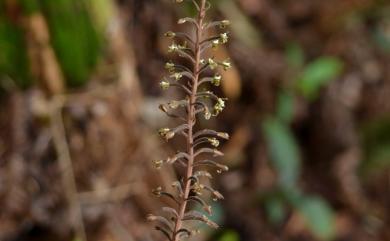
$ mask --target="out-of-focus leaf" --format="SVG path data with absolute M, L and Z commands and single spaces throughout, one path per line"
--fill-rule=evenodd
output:
M 269 219 L 271 223 L 276 224 L 280 224 L 283 220 L 285 218 L 286 214 L 285 206 L 283 201 L 280 197 L 274 196 L 270 197 L 265 200 L 265 209 L 267 213 Z
M 107 26 L 112 17 L 114 13 L 114 5 L 113 7 L 114 2 L 110 0 L 86 0 L 87 2 L 87 10 L 89 11 L 91 16 L 93 16 L 93 23 L 96 27 L 97 28 L 99 33 L 103 33 L 107 30 Z
M 295 69 L 303 67 L 305 60 L 305 56 L 301 46 L 296 43 L 291 43 L 287 45 L 286 50 L 285 56 L 286 60 L 287 63 L 290 68 L 294 68 Z
M 19 0 L 19 4 L 20 3 L 22 7 L 24 12 L 27 14 L 32 14 L 40 10 L 40 6 L 38 0 Z
M 100 53 L 101 36 L 97 32 L 86 8 L 85 0 L 42 0 L 41 4 L 48 22 L 50 28 L 52 43 L 63 71 L 67 80 L 68 85 L 73 86 L 79 86 L 84 84 L 88 79 L 90 74 L 98 60 Z
M 332 57 L 321 57 L 308 64 L 305 68 L 301 76 L 298 80 L 297 85 L 303 96 L 311 100 L 315 99 L 318 95 L 320 88 L 324 86 L 338 76 L 341 72 L 343 67 L 343 63 L 338 58 Z
M 19 87 L 23 88 L 28 87 L 31 83 L 30 73 L 28 60 L 24 38 L 22 30 L 20 28 L 13 24 L 4 17 L 1 16 L 1 10 L 0 13 L 0 79 L 9 78 L 13 80 Z
M 278 119 L 287 124 L 291 122 L 294 114 L 294 98 L 293 94 L 287 91 L 283 91 L 281 92 L 280 92 L 278 97 L 276 114 Z
M 218 240 L 221 241 L 240 241 L 240 239 L 239 235 L 236 231 L 230 230 L 228 230 L 224 232 Z
M 257 48 L 261 47 L 262 40 L 259 32 L 257 29 L 250 21 L 247 17 L 237 5 L 234 1 L 224 1 L 224 0 L 217 3 L 218 7 L 223 13 L 226 17 L 228 19 L 232 21 L 230 28 L 235 37 L 241 42 L 249 47 Z
M 279 182 L 283 188 L 287 188 L 291 187 L 295 185 L 300 173 L 300 156 L 298 148 L 295 140 L 288 126 L 283 123 L 279 120 L 272 118 L 268 118 L 263 123 L 263 130 L 268 147 L 271 156 L 271 160 L 279 175 Z
M 390 166 L 390 118 L 383 118 L 372 121 L 363 127 L 363 132 L 362 137 L 365 156 L 364 161 L 361 166 L 361 170 L 363 174 L 369 174 L 378 171 L 384 170 Z
M 323 240 L 329 240 L 333 238 L 335 234 L 335 225 L 334 227 L 335 220 L 334 213 L 330 206 L 323 199 L 319 197 L 309 196 L 301 196 L 301 198 L 295 200 L 293 204 L 303 217 L 305 219 L 307 227 L 311 230 L 314 235 Z

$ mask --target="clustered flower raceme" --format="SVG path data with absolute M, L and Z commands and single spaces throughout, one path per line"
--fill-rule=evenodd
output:
M 224 29 L 231 24 L 228 20 L 205 22 L 205 15 L 210 6 L 208 0 L 186 0 L 192 2 L 198 11 L 198 16 L 194 18 L 182 18 L 178 20 L 178 24 L 191 24 L 196 33 L 195 39 L 185 33 L 169 31 L 165 33 L 165 37 L 172 39 L 172 43 L 168 48 L 168 53 L 176 54 L 192 63 L 191 68 L 169 61 L 164 65 L 169 74 L 160 83 L 161 90 L 166 90 L 172 87 L 177 87 L 184 92 L 185 98 L 181 100 L 172 100 L 167 103 L 160 104 L 159 109 L 170 117 L 178 118 L 184 123 L 174 128 L 165 127 L 158 130 L 158 134 L 167 141 L 179 135 L 186 137 L 188 147 L 186 151 L 179 151 L 174 155 L 163 160 L 154 160 L 152 164 L 156 169 L 160 169 L 165 165 L 179 165 L 186 169 L 185 174 L 180 181 L 175 181 L 172 186 L 176 193 L 165 192 L 161 186 L 151 191 L 155 196 L 169 198 L 177 207 L 162 207 L 163 215 L 149 215 L 147 219 L 157 223 L 156 229 L 166 236 L 169 241 L 177 241 L 197 233 L 198 229 L 193 231 L 186 221 L 199 221 L 205 223 L 213 228 L 218 228 L 217 224 L 210 220 L 208 216 L 198 210 L 188 210 L 187 203 L 199 204 L 208 215 L 212 215 L 211 207 L 204 198 L 205 193 L 211 195 L 214 202 L 223 198 L 222 194 L 205 183 L 213 176 L 203 168 L 208 167 L 215 168 L 217 173 L 228 171 L 228 167 L 213 160 L 204 158 L 208 156 L 215 157 L 224 156 L 218 149 L 221 140 L 229 140 L 229 134 L 208 129 L 193 132 L 193 128 L 199 115 L 207 120 L 219 114 L 224 110 L 226 98 L 219 97 L 211 91 L 207 90 L 208 85 L 220 86 L 222 79 L 221 73 L 210 74 L 210 72 L 229 69 L 231 65 L 228 59 L 220 61 L 211 56 L 204 56 L 207 49 L 214 49 L 229 41 L 229 34 L 225 32 L 209 37 L 208 33 L 211 28 Z M 175 0 L 177 4 L 185 0 Z M 207 88 L 200 91 L 200 87 Z

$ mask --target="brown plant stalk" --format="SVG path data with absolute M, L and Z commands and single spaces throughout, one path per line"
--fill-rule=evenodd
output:
M 229 170 L 226 166 L 215 161 L 207 159 L 200 159 L 205 155 L 220 156 L 224 154 L 215 148 L 219 146 L 219 139 L 229 139 L 229 134 L 207 129 L 194 132 L 198 114 L 203 114 L 206 120 L 218 115 L 225 106 L 225 99 L 219 97 L 209 90 L 199 91 L 200 86 L 212 84 L 216 86 L 220 86 L 221 75 L 217 73 L 211 77 L 206 77 L 209 72 L 221 67 L 225 70 L 231 67 L 228 60 L 219 62 L 212 57 L 204 60 L 205 51 L 211 48 L 215 49 L 220 45 L 227 43 L 228 39 L 227 33 L 223 33 L 216 36 L 207 37 L 209 29 L 215 27 L 224 28 L 230 24 L 227 20 L 205 23 L 206 13 L 211 4 L 206 0 L 190 0 L 199 12 L 195 18 L 185 18 L 179 19 L 178 24 L 191 24 L 195 29 L 195 35 L 194 39 L 186 33 L 175 33 L 171 31 L 167 32 L 164 36 L 177 40 L 183 40 L 182 44 L 172 43 L 168 52 L 174 53 L 192 63 L 192 70 L 185 66 L 167 62 L 166 67 L 171 75 L 159 83 L 163 90 L 173 87 L 177 87 L 183 90 L 185 96 L 184 100 L 173 100 L 165 104 L 160 104 L 160 109 L 170 117 L 177 118 L 185 122 L 175 128 L 161 128 L 158 133 L 168 141 L 178 134 L 185 137 L 187 146 L 186 150 L 164 160 L 154 161 L 155 167 L 159 169 L 165 164 L 180 164 L 185 167 L 185 173 L 180 181 L 176 181 L 171 185 L 177 189 L 177 195 L 164 191 L 159 187 L 152 192 L 159 197 L 166 197 L 172 200 L 177 204 L 178 208 L 165 207 L 161 209 L 169 216 L 148 215 L 148 220 L 158 222 L 157 230 L 162 232 L 169 241 L 178 241 L 182 238 L 197 233 L 185 224 L 186 221 L 201 221 L 214 228 L 219 226 L 212 221 L 204 214 L 195 210 L 188 210 L 188 203 L 193 202 L 201 205 L 208 214 L 212 215 L 211 206 L 202 198 L 203 192 L 210 192 L 214 200 L 223 199 L 221 194 L 203 182 L 204 179 L 211 179 L 212 175 L 201 167 L 210 166 L 216 168 L 218 173 Z M 183 108 L 187 112 L 183 115 L 176 113 L 178 108 Z M 209 106 L 214 103 L 212 114 Z M 184 0 L 176 0 L 178 4 Z M 213 148 L 206 147 L 210 144 Z
M 187 168 L 185 189 L 184 192 L 184 199 L 181 203 L 180 207 L 179 216 L 176 221 L 175 226 L 174 233 L 176 233 L 181 229 L 182 225 L 182 220 L 184 216 L 187 205 L 187 200 L 190 192 L 191 186 L 191 179 L 189 179 L 193 174 L 194 150 L 193 143 L 194 145 L 193 132 L 193 127 L 196 121 L 195 110 L 196 95 L 197 93 L 199 76 L 200 64 L 201 53 L 200 52 L 200 43 L 202 38 L 203 32 L 199 26 L 196 30 L 195 55 L 194 71 L 193 72 L 194 77 L 191 94 L 188 107 L 187 122 L 188 126 L 187 145 L 187 151 L 189 156 Z M 205 16 L 206 10 L 205 8 L 206 0 L 201 0 L 200 8 L 199 13 L 197 19 L 197 25 L 202 27 Z M 175 235 L 173 241 L 178 241 L 178 235 Z

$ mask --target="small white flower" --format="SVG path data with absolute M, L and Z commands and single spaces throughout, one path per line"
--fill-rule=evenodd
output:
M 175 64 L 171 62 L 167 62 L 165 65 L 165 69 L 166 69 L 170 72 L 174 70 L 175 68 Z
M 216 62 L 211 58 L 208 59 L 208 63 L 209 65 L 211 70 L 212 70 L 218 67 L 218 63 Z
M 212 44 L 212 48 L 214 49 L 218 47 L 220 43 L 219 39 L 216 39 L 211 42 Z
M 223 68 L 225 71 L 229 69 L 230 67 L 231 69 L 231 62 L 230 64 L 229 60 L 224 60 L 221 64 Z
M 172 43 L 168 48 L 168 53 L 172 53 L 177 51 L 178 49 L 179 51 L 179 46 L 174 43 Z
M 177 81 L 181 79 L 183 76 L 181 73 L 175 73 L 171 75 L 171 78 L 173 78 Z
M 160 85 L 161 89 L 166 90 L 170 87 L 170 83 L 164 80 L 160 82 Z
M 220 143 L 219 140 L 218 140 L 215 138 L 208 138 L 208 142 L 213 146 L 216 147 L 218 147 Z
M 218 86 L 219 86 L 222 78 L 223 77 L 219 74 L 215 74 L 211 82 L 213 85 Z
M 220 34 L 220 42 L 223 44 L 227 43 L 229 39 L 229 37 L 227 33 L 224 33 Z

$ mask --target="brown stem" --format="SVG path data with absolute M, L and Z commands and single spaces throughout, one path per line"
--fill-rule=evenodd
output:
M 173 241 L 178 241 L 179 239 L 177 233 L 182 227 L 182 220 L 185 214 L 186 209 L 187 205 L 187 200 L 189 196 L 191 186 L 191 182 L 189 178 L 193 175 L 193 165 L 195 156 L 194 153 L 194 148 L 193 144 L 194 140 L 193 135 L 193 127 L 195 123 L 196 114 L 195 113 L 195 105 L 200 71 L 201 50 L 202 32 L 203 31 L 202 27 L 206 12 L 206 0 L 201 0 L 199 8 L 199 13 L 197 19 L 196 37 L 195 48 L 195 63 L 193 73 L 194 77 L 190 99 L 190 103 L 188 106 L 187 122 L 188 126 L 187 145 L 187 151 L 189 156 L 185 181 L 184 197 L 180 205 L 179 211 L 179 215 L 176 221 L 173 236 Z

